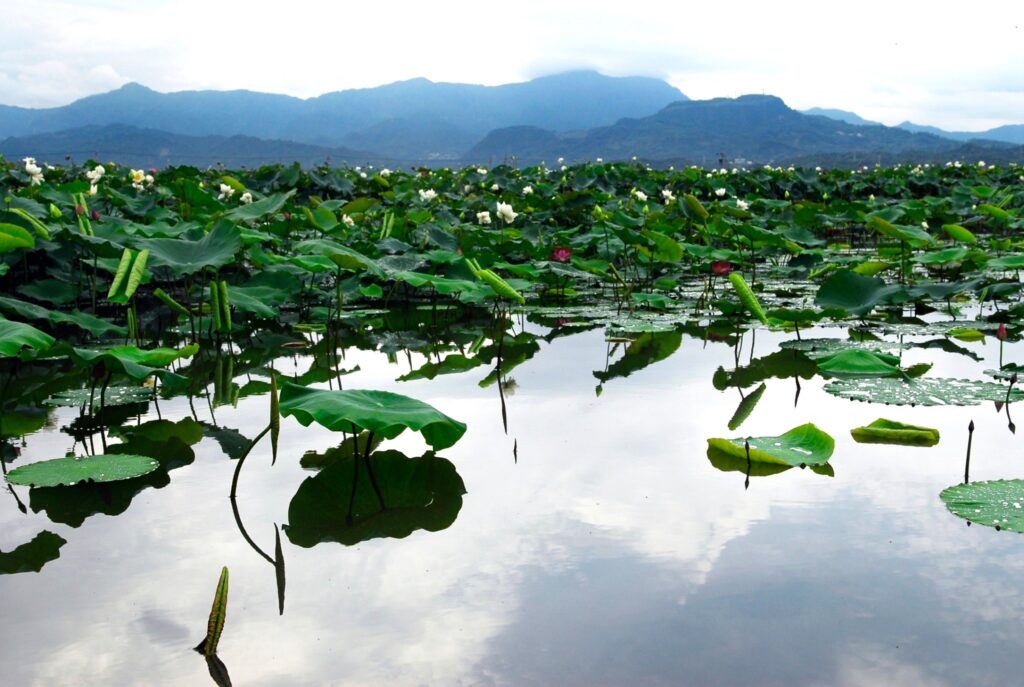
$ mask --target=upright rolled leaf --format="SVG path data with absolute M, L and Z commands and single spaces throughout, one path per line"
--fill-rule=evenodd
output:
M 21 208 L 13 208 L 9 211 L 20 217 L 30 224 L 39 236 L 44 239 L 49 240 L 50 236 L 48 229 L 44 224 L 25 210 Z
M 108 300 L 113 299 L 125 282 L 133 260 L 133 254 L 130 248 L 125 248 L 123 252 L 116 272 L 107 295 Z
M 222 570 L 215 592 L 214 598 L 209 617 L 206 636 L 195 649 L 207 656 L 212 656 L 216 654 L 219 642 L 224 628 L 228 598 L 229 574 L 228 569 L 225 565 Z
M 210 301 L 210 308 L 214 331 L 220 332 L 223 328 L 222 319 L 222 312 L 220 304 L 220 294 L 219 287 L 216 281 L 211 280 L 209 285 Z
M 232 328 L 228 287 L 226 281 L 222 280 L 218 284 L 219 293 L 220 319 L 223 333 L 230 333 Z
M 729 273 L 728 278 L 741 302 L 762 324 L 768 324 L 768 319 L 764 310 L 751 289 L 742 276 L 742 275 L 735 271 Z
M 132 263 L 125 288 L 125 297 L 130 298 L 134 294 L 141 282 L 144 275 L 145 269 L 149 254 L 149 249 L 142 249 L 135 257 Z

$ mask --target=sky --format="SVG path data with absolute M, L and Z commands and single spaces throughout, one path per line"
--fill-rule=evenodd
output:
M 518 0 L 515 4 L 456 1 L 369 3 L 293 0 L 289 2 L 181 0 L 0 0 L 0 104 L 34 107 L 57 106 L 134 81 L 163 92 L 199 89 L 246 89 L 308 97 L 342 89 L 369 87 L 411 78 L 495 85 L 586 67 L 613 76 L 638 75 L 662 78 L 695 99 L 762 93 L 777 95 L 794 108 L 824 107 L 845 109 L 890 126 L 906 120 L 958 130 L 978 130 L 1024 121 L 1024 2 L 1004 1 L 769 2 L 740 0 L 671 3 Z

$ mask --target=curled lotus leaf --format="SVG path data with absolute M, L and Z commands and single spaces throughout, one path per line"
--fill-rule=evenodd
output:
M 806 423 L 778 436 L 727 439 L 719 438 L 711 438 L 707 440 L 710 447 L 737 458 L 746 459 L 746 451 L 745 442 L 749 442 L 751 462 L 771 463 L 789 466 L 816 465 L 827 463 L 834 450 L 834 438 L 811 423 Z

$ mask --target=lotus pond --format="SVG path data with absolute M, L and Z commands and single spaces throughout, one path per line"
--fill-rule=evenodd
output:
M 5 684 L 691 685 L 1015 685 L 1024 642 L 1024 462 L 1014 420 L 1020 399 L 1024 181 L 1019 168 L 978 164 L 850 170 L 653 170 L 637 163 L 400 172 L 374 169 L 132 170 L 108 164 L 43 168 L 30 159 L 0 169 L 0 431 L 5 482 L 0 500 L 0 632 Z

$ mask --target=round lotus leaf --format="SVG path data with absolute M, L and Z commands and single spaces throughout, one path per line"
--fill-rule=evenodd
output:
M 48 487 L 74 485 L 80 482 L 112 482 L 129 479 L 145 475 L 159 468 L 159 461 L 147 456 L 124 454 L 104 454 L 90 457 L 67 457 L 33 463 L 19 467 L 8 473 L 7 479 L 11 484 L 34 487 Z
M 957 485 L 949 487 L 940 493 L 940 498 L 952 513 L 971 522 L 1024 534 L 1024 479 L 977 482 Z
M 906 381 L 894 378 L 871 378 L 867 379 L 847 379 L 834 381 L 825 385 L 824 390 L 833 395 L 853 400 L 896 405 L 953 406 L 975 405 L 987 401 L 1024 401 L 1024 393 L 1014 388 L 1008 392 L 1008 387 L 994 382 L 947 378 L 925 378 Z

